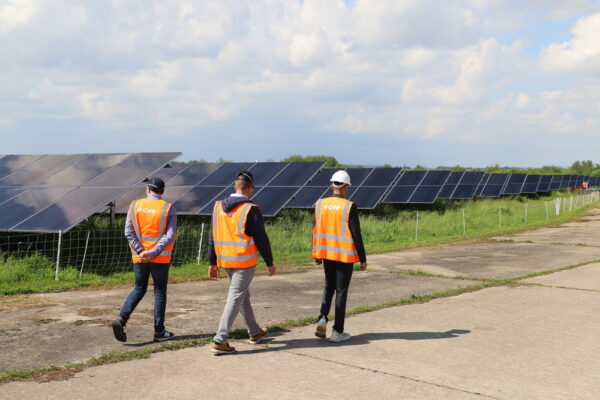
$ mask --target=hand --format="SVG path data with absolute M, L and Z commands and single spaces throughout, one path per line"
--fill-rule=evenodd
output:
M 317 265 L 321 265 L 322 263 L 322 259 L 315 259 L 317 258 L 313 259 L 314 263 Z
M 272 276 L 275 275 L 276 271 L 276 270 L 275 266 L 272 266 L 268 267 L 268 276 Z
M 147 263 L 149 262 L 154 258 L 148 250 L 145 250 L 139 254 L 142 263 Z
M 208 275 L 210 280 L 218 280 L 219 276 L 218 275 L 218 267 L 215 265 L 211 265 L 210 267 L 209 265 Z
M 360 271 L 365 271 L 367 268 L 367 262 L 361 262 L 360 265 Z

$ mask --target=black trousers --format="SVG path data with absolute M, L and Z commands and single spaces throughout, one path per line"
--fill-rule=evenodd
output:
M 336 294 L 335 309 L 335 321 L 333 329 L 340 333 L 344 332 L 344 324 L 348 291 L 353 271 L 353 264 L 323 259 L 323 265 L 325 276 L 325 285 L 323 293 L 322 303 L 319 318 L 324 317 L 327 319 L 327 315 L 329 314 L 334 293 Z

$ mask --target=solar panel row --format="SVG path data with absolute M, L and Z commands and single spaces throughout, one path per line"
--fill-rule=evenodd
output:
M 14 155 L 0 156 L 0 230 L 31 231 L 66 231 L 113 202 L 116 212 L 126 213 L 130 202 L 145 195 L 145 179 L 153 175 L 166 181 L 165 200 L 174 202 L 179 214 L 198 215 L 211 215 L 214 200 L 227 196 L 232 190 L 232 181 L 239 170 L 250 170 L 254 175 L 256 188 L 252 200 L 260 206 L 265 216 L 275 216 L 284 208 L 310 208 L 320 198 L 328 195 L 332 170 L 323 170 L 320 162 L 285 163 L 275 162 L 168 164 L 181 153 L 148 153 L 130 154 L 113 154 L 37 155 Z M 575 175 L 490 174 L 481 172 L 421 171 L 403 171 L 399 168 L 348 168 L 353 183 L 347 197 L 361 209 L 373 209 L 380 203 L 413 203 L 430 204 L 439 199 L 470 199 L 476 196 L 489 197 L 512 194 L 545 192 L 562 188 L 578 186 L 585 180 L 589 180 L 591 186 L 600 186 L 600 178 Z

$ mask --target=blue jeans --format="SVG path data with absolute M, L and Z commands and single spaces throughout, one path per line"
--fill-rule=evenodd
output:
M 331 306 L 334 294 L 335 294 L 335 321 L 333 329 L 340 333 L 344 333 L 344 326 L 348 289 L 350 284 L 353 271 L 353 263 L 346 263 L 324 259 L 323 262 L 323 267 L 325 275 L 325 285 L 323 293 L 321 309 L 319 318 L 324 317 L 327 319 Z
M 166 263 L 134 263 L 135 286 L 128 296 L 120 311 L 120 317 L 126 322 L 146 293 L 148 285 L 149 277 L 151 274 L 154 284 L 154 322 L 155 332 L 163 332 L 165 328 L 164 323 L 167 298 L 167 291 L 168 273 L 170 264 Z

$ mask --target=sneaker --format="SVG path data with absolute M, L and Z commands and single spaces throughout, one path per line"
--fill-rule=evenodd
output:
M 330 342 L 338 343 L 340 342 L 344 342 L 349 340 L 353 337 L 348 333 L 346 332 L 340 333 L 339 333 L 335 330 L 334 329 L 331 336 L 329 339 Z
M 154 341 L 162 341 L 170 339 L 174 337 L 175 336 L 174 333 L 173 333 L 169 331 L 165 330 L 162 332 L 154 333 Z
M 214 342 L 213 342 L 211 351 L 216 354 L 227 354 L 235 352 L 235 347 L 230 346 L 228 343 L 222 344 Z
M 253 344 L 257 344 L 268 337 L 268 329 L 266 328 L 261 328 L 258 334 L 254 336 L 250 336 L 248 343 Z
M 327 322 L 325 318 L 326 317 L 321 317 L 318 322 L 318 324 L 316 328 L 315 335 L 316 336 L 320 338 L 326 338 L 326 328 Z
M 126 323 L 123 319 L 119 318 L 116 318 L 112 323 L 112 327 L 114 335 L 114 336 L 118 341 L 125 342 L 127 341 L 127 335 L 125 329 Z

